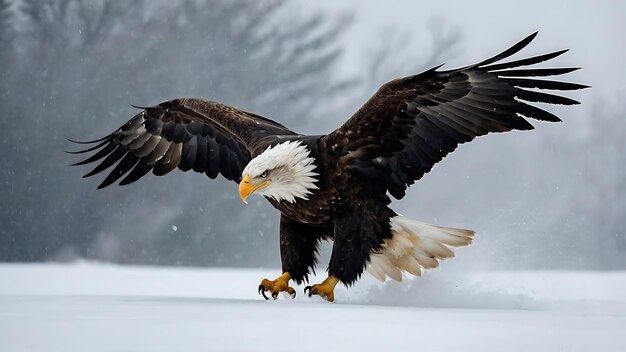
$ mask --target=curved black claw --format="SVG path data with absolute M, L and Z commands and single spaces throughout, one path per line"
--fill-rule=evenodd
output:
M 259 285 L 258 290 L 259 294 L 260 294 L 266 299 L 264 300 L 269 300 L 269 296 L 268 298 L 265 293 L 266 288 L 262 285 Z
M 317 295 L 326 300 L 330 302 L 334 302 L 334 288 L 339 281 L 338 279 L 332 276 L 330 276 L 320 284 L 316 284 L 309 286 L 304 287 L 304 293 L 311 297 L 314 295 Z
M 269 298 L 266 294 L 268 291 L 274 300 L 278 299 L 280 292 L 285 292 L 290 295 L 291 299 L 295 298 L 296 294 L 295 290 L 291 287 L 287 285 L 289 280 L 288 275 L 284 274 L 275 280 L 263 279 L 258 287 L 258 291 L 267 301 Z

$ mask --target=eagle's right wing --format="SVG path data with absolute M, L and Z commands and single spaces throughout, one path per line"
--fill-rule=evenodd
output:
M 560 121 L 559 117 L 531 104 L 535 102 L 564 105 L 579 104 L 575 100 L 560 96 L 537 91 L 537 89 L 558 90 L 584 89 L 586 85 L 535 78 L 561 75 L 577 68 L 519 68 L 549 60 L 563 54 L 566 50 L 508 62 L 499 62 L 524 48 L 535 37 L 534 33 L 502 53 L 476 64 L 458 69 L 439 71 L 437 67 L 417 75 L 397 79 L 385 84 L 345 123 L 322 140 L 322 144 L 339 159 L 339 167 L 371 180 L 370 185 L 378 187 L 381 196 L 388 192 L 398 200 L 404 196 L 406 188 L 419 179 L 460 144 L 471 141 L 476 137 L 490 133 L 534 128 L 525 118 L 547 121 Z
M 156 175 L 164 175 L 176 168 L 184 171 L 193 170 L 214 179 L 221 173 L 226 179 L 239 182 L 243 170 L 252 157 L 273 140 L 276 135 L 292 135 L 296 134 L 283 126 L 271 120 L 221 104 L 197 99 L 177 99 L 164 102 L 156 106 L 147 108 L 132 118 L 125 124 L 109 135 L 94 141 L 77 143 L 98 143 L 93 147 L 73 153 L 77 154 L 98 150 L 94 155 L 73 165 L 83 165 L 104 159 L 97 167 L 83 177 L 88 177 L 103 171 L 118 163 L 98 187 L 106 187 L 126 175 L 119 185 L 132 183 L 151 171 Z

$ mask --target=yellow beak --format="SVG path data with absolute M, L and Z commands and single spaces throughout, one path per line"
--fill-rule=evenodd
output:
M 247 200 L 248 196 L 257 190 L 265 187 L 271 183 L 271 180 L 267 180 L 257 185 L 252 185 L 250 176 L 246 175 L 242 180 L 239 185 L 239 192 L 241 200 L 247 205 Z

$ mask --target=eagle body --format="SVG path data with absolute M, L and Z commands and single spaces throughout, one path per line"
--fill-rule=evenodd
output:
M 273 206 L 280 211 L 282 215 L 294 221 L 309 225 L 315 225 L 323 227 L 328 227 L 333 214 L 332 207 L 337 199 L 332 175 L 337 175 L 336 166 L 332 165 L 331 160 L 325 157 L 326 153 L 320 153 L 320 148 L 318 144 L 321 136 L 304 136 L 291 139 L 291 142 L 298 143 L 305 148 L 309 157 L 313 159 L 313 164 L 318 175 L 316 186 L 318 189 L 310 194 L 305 198 L 296 198 L 293 202 L 285 201 L 278 201 L 270 197 L 266 197 Z M 286 143 L 281 141 L 276 144 Z
M 380 252 L 383 241 L 391 237 L 390 219 L 397 214 L 387 206 L 390 202 L 389 198 L 377 199 L 370 196 L 368 192 L 372 185 L 368 180 L 356 178 L 336 163 L 337 156 L 325 138 L 321 137 L 305 137 L 296 140 L 302 143 L 315 161 L 316 170 L 320 173 L 317 178 L 317 190 L 305 198 L 298 198 L 294 202 L 278 201 L 270 197 L 267 198 L 272 205 L 281 212 L 280 227 L 280 246 L 283 271 L 291 273 L 291 278 L 299 284 L 308 280 L 309 271 L 317 265 L 315 255 L 321 240 L 333 240 L 335 251 L 342 254 L 332 256 L 328 269 L 329 274 L 338 278 L 345 284 L 351 284 L 358 279 L 365 268 L 365 263 L 369 262 L 370 253 Z
M 103 188 L 121 179 L 120 185 L 132 183 L 150 172 L 160 177 L 175 169 L 203 173 L 212 179 L 220 175 L 239 184 L 239 194 L 244 203 L 252 193 L 264 196 L 280 213 L 280 249 L 283 274 L 274 280 L 264 279 L 259 287 L 259 293 L 270 292 L 275 299 L 281 291 L 295 297 L 295 290 L 288 284 L 292 280 L 299 284 L 308 281 L 308 275 L 315 269 L 320 241 L 329 240 L 334 243 L 327 278 L 322 283 L 306 287 L 304 291 L 334 301 L 333 289 L 338 282 L 350 286 L 366 270 L 378 279 L 402 280 L 403 273 L 419 276 L 423 270 L 437 267 L 440 260 L 455 256 L 450 248 L 471 244 L 474 231 L 426 224 L 399 215 L 390 208 L 391 198 L 402 199 L 408 187 L 418 180 L 457 146 L 489 133 L 534 129 L 527 119 L 558 122 L 558 117 L 533 103 L 569 105 L 579 103 L 567 97 L 544 92 L 548 90 L 569 91 L 588 87 L 580 84 L 544 79 L 570 72 L 577 68 L 537 68 L 531 66 L 558 57 L 567 50 L 511 61 L 501 61 L 521 50 L 535 38 L 534 33 L 503 52 L 479 63 L 452 70 L 440 70 L 436 67 L 419 74 L 396 79 L 385 84 L 339 128 L 325 135 L 309 136 L 299 134 L 270 119 L 223 104 L 188 98 L 176 99 L 145 108 L 113 133 L 92 142 L 95 146 L 74 153 L 95 152 L 77 165 L 100 162 L 86 177 L 112 168 L 98 188 Z

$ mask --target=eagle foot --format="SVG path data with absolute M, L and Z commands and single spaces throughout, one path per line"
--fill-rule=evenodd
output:
M 306 286 L 303 293 L 308 294 L 309 298 L 313 295 L 318 295 L 323 298 L 330 302 L 334 302 L 334 288 L 340 280 L 333 276 L 329 276 L 329 277 L 319 284 L 315 284 L 311 286 Z
M 289 294 L 291 298 L 295 298 L 297 292 L 293 288 L 288 285 L 289 281 L 291 278 L 289 273 L 285 271 L 281 276 L 274 280 L 263 279 L 258 288 L 258 292 L 267 300 L 271 299 L 266 294 L 266 292 L 270 292 L 272 299 L 276 300 L 280 292 L 285 292 Z

